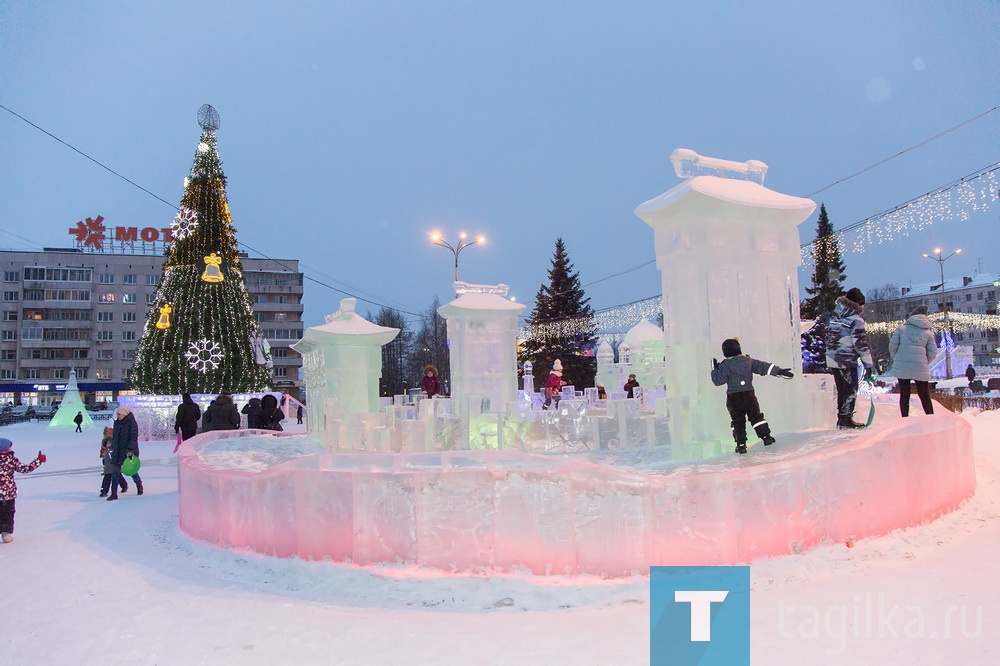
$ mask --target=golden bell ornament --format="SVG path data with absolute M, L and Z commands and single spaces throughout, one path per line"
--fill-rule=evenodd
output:
M 208 256 L 204 257 L 206 267 L 201 277 L 202 281 L 213 283 L 223 282 L 224 278 L 221 269 L 222 258 L 217 256 L 216 253 L 212 253 Z
M 171 327 L 170 319 L 170 314 L 173 308 L 168 304 L 166 304 L 160 308 L 160 315 L 155 328 L 162 329 L 166 329 Z

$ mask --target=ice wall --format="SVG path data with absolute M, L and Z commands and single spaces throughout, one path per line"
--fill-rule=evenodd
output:
M 650 565 L 699 565 L 747 563 L 759 557 L 795 553 L 826 540 L 857 539 L 924 522 L 955 508 L 975 491 L 975 464 L 970 424 L 949 412 L 901 419 L 892 395 L 879 403 L 878 425 L 858 433 L 831 433 L 832 441 L 819 442 L 817 437 L 711 463 L 647 471 L 592 464 L 579 459 L 501 451 L 463 451 L 386 455 L 361 454 L 307 455 L 258 472 L 213 467 L 198 452 L 223 437 L 237 441 L 255 434 L 238 431 L 207 432 L 184 443 L 178 458 L 180 528 L 194 539 L 275 556 L 365 564 L 411 562 L 450 571 L 526 571 L 536 574 L 587 574 L 615 576 L 647 572 Z
M 761 184 L 768 167 L 759 162 L 737 163 L 698 156 L 694 151 L 678 150 L 672 157 L 678 175 L 687 180 L 637 208 L 635 213 L 653 228 L 657 265 L 662 274 L 668 406 L 673 441 L 716 442 L 722 447 L 732 443 L 723 387 L 715 387 L 710 380 L 711 358 L 722 358 L 721 344 L 726 338 L 739 337 L 745 354 L 801 372 L 797 271 L 800 255 L 797 226 L 814 211 L 815 202 L 770 191 Z M 753 381 L 762 409 L 774 431 L 798 430 L 829 422 L 828 403 L 816 385 L 798 377 L 790 382 L 760 376 Z

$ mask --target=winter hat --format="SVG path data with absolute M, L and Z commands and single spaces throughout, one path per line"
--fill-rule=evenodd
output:
M 0 453 L 4 453 L 10 450 L 12 446 L 12 441 L 8 439 L 4 438 L 0 438 Z
M 741 347 L 739 341 L 736 339 L 727 339 L 722 344 L 722 352 L 727 358 L 741 355 L 742 353 Z
M 849 290 L 846 295 L 847 299 L 859 305 L 865 305 L 866 301 L 865 297 L 861 290 L 856 287 Z
M 556 374 L 561 375 L 563 370 L 563 367 L 560 359 L 556 359 L 553 364 L 552 372 Z
M 130 409 L 126 406 L 122 405 L 115 410 L 116 419 L 119 414 L 122 416 L 126 416 L 130 413 Z
M 921 304 L 915 308 L 911 311 L 910 316 L 919 315 L 927 315 L 929 312 L 928 306 Z

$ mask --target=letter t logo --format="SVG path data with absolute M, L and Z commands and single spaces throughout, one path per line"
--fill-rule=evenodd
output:
M 711 640 L 711 602 L 723 602 L 728 595 L 728 591 L 698 591 L 676 590 L 674 594 L 675 602 L 690 603 L 691 625 L 691 642 L 707 642 Z

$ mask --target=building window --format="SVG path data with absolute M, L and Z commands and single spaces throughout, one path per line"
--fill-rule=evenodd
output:
M 114 277 L 115 277 L 113 273 L 102 273 L 99 277 L 99 284 L 106 284 L 110 285 L 115 283 Z
M 43 340 L 43 328 L 22 328 L 22 340 Z
M 97 334 L 97 341 L 104 341 L 109 342 L 113 340 L 113 331 L 99 331 Z
M 97 352 L 97 360 L 113 360 L 113 350 L 109 349 L 98 349 Z
M 289 349 L 285 348 L 279 348 L 271 350 L 272 357 L 277 358 L 287 358 Z
M 287 377 L 287 367 L 274 367 L 274 376 L 282 378 Z
M 256 304 L 266 303 L 267 301 L 267 296 L 263 295 L 254 295 L 253 298 L 253 303 Z
M 77 368 L 75 371 L 78 379 L 86 379 L 88 376 L 89 369 L 84 367 L 85 368 Z
M 109 311 L 99 311 L 97 314 L 97 321 L 107 323 L 114 321 L 114 313 Z
M 16 379 L 16 370 L 10 369 L 4 369 L 0 371 L 0 378 L 10 380 Z
M 95 378 L 98 379 L 108 380 L 112 378 L 112 370 L 109 368 L 99 368 L 95 370 Z
M 40 379 L 40 368 L 28 368 L 24 370 L 24 379 Z
M 134 360 L 136 352 L 136 349 L 122 349 L 122 360 Z
M 89 349 L 73 349 L 72 359 L 87 359 L 89 354 Z
M 155 294 L 151 293 L 147 293 L 146 296 L 146 306 L 150 306 L 154 304 Z
M 967 293 L 966 292 L 965 297 L 966 302 L 968 302 L 972 300 L 972 295 L 971 293 Z
M 135 323 L 137 320 L 137 316 L 135 312 L 124 312 L 122 316 L 122 321 L 125 323 Z
M 3 321 L 18 321 L 18 311 L 5 311 L 3 314 Z
M 123 296 L 122 302 L 128 304 L 133 304 L 137 302 L 136 295 L 135 293 L 124 293 Z
M 160 276 L 151 274 L 146 276 L 146 286 L 159 286 L 159 280 Z
M 977 300 L 984 300 L 984 293 L 982 292 L 978 292 L 977 296 Z
M 20 300 L 20 292 L 16 291 L 3 291 L 3 301 L 8 302 L 15 302 Z
M 287 313 L 279 312 L 274 314 L 274 321 L 279 322 L 285 322 L 289 319 Z
M 50 379 L 66 379 L 66 368 L 50 368 Z
M 15 283 L 19 281 L 19 276 L 18 272 L 14 271 L 4 271 L 3 277 L 3 281 L 7 283 Z
M 123 284 L 137 284 L 137 274 L 127 274 L 123 276 Z
M 10 341 L 17 340 L 17 330 L 3 330 L 2 335 L 2 341 Z
M 104 303 L 115 303 L 115 293 L 102 293 L 99 297 L 99 302 Z
M 0 360 L 8 361 L 12 360 L 16 360 L 16 350 L 2 350 L 0 353 Z
M 136 340 L 136 331 L 122 331 L 122 342 L 132 342 Z
M 287 304 L 288 302 L 288 297 L 284 295 L 279 295 L 275 297 L 275 302 L 279 303 L 280 304 Z

